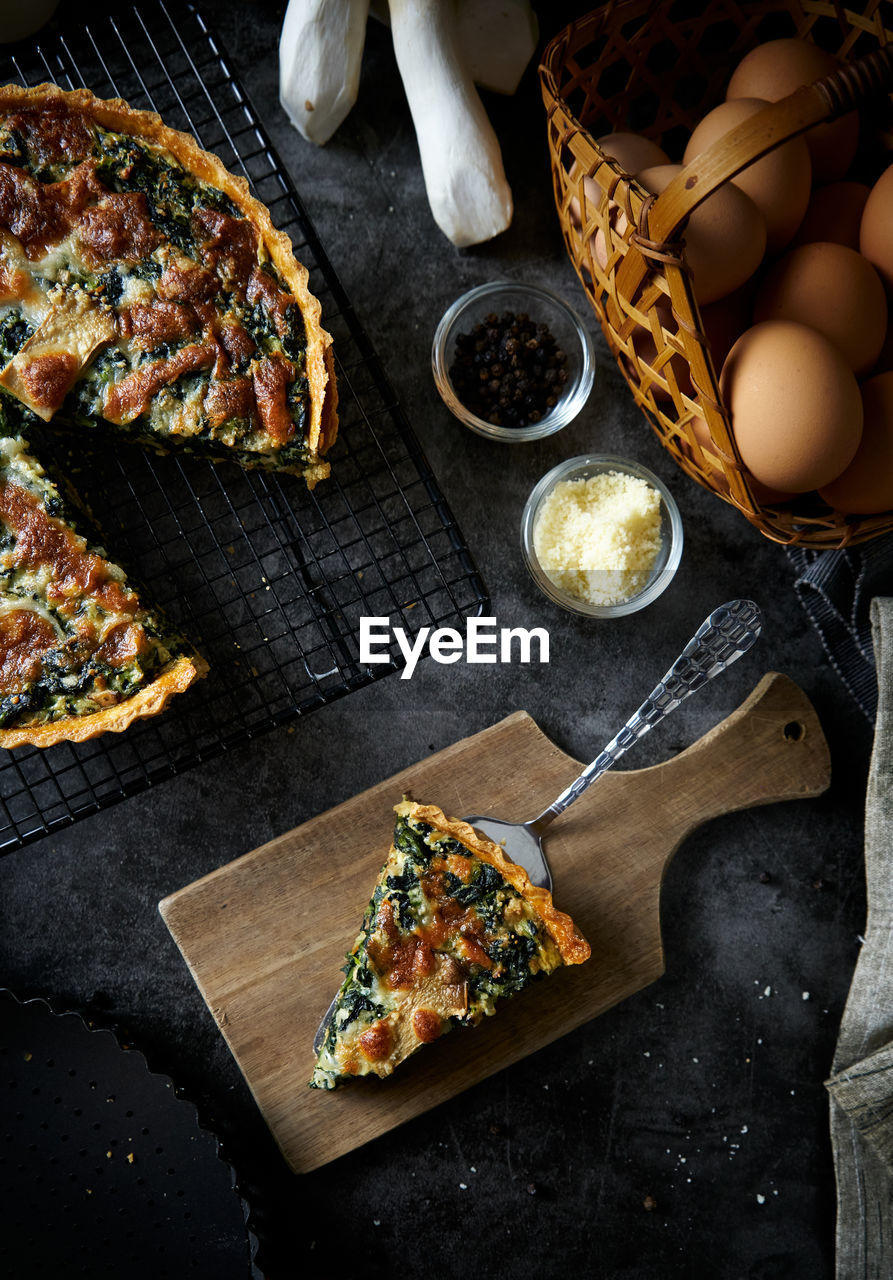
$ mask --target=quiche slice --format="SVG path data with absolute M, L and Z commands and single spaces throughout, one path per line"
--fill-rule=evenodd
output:
M 137 718 L 161 712 L 171 696 L 185 689 L 207 670 L 205 662 L 152 610 L 145 606 L 124 572 L 78 531 L 71 506 L 20 437 L 0 437 L 0 747 L 9 748 L 26 744 L 47 747 L 63 740 L 82 741 L 107 731 L 121 731 Z
M 165 126 L 156 114 L 133 109 L 121 100 L 99 100 L 86 89 L 67 91 L 46 83 L 33 88 L 0 87 L 0 397 L 11 397 L 37 418 L 77 428 L 103 427 L 157 449 L 180 448 L 236 463 L 304 475 L 310 487 L 330 472 L 324 456 L 337 435 L 336 394 L 330 336 L 320 326 L 320 303 L 309 291 L 307 270 L 296 262 L 289 237 L 275 229 L 265 206 L 192 137 Z
M 462 821 L 447 818 L 439 808 L 405 801 L 395 807 L 397 817 L 394 840 L 345 967 L 345 973 L 310 1083 L 313 1088 L 332 1089 L 350 1077 L 373 1074 L 386 1078 L 402 1060 L 456 1026 L 473 1026 L 495 1011 L 497 998 L 511 996 L 564 964 L 582 963 L 591 951 L 569 916 L 555 909 L 549 891 L 532 885 L 524 869 L 507 859 L 502 849 Z

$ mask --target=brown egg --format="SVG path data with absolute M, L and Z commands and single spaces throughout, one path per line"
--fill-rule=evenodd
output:
M 727 494 L 731 490 L 725 474 L 720 456 L 710 434 L 708 424 L 703 418 L 694 417 L 689 421 L 692 433 L 704 453 L 706 461 L 711 469 L 714 486 L 719 492 Z M 763 484 L 748 472 L 745 472 L 753 496 L 758 503 L 770 505 L 791 500 L 794 495 L 773 489 Z
M 840 67 L 840 60 L 809 41 L 789 38 L 771 41 L 757 46 L 741 61 L 732 76 L 726 94 L 726 99 L 755 98 L 776 101 L 787 96 L 803 85 L 810 84 L 829 75 Z M 837 181 L 844 176 L 853 160 L 858 143 L 859 121 L 857 113 L 853 112 L 831 123 L 816 126 L 804 135 L 812 158 L 813 179 L 816 183 Z
M 893 373 L 889 372 L 872 378 L 862 385 L 864 420 L 862 439 L 855 455 L 848 467 L 831 483 L 820 488 L 820 496 L 832 507 L 847 514 L 871 514 L 893 509 Z
M 893 296 L 893 164 L 884 171 L 873 187 L 866 203 L 860 227 L 860 251 L 874 266 L 880 275 L 888 292 Z
M 777 252 L 788 244 L 803 219 L 810 197 L 812 170 L 808 146 L 802 137 L 796 137 L 752 164 L 731 180 L 751 198 L 765 218 L 767 233 L 767 249 L 771 254 Z M 685 149 L 684 164 L 688 164 L 731 130 L 767 106 L 765 100 L 743 97 L 721 104 L 712 110 L 696 127 Z
M 865 204 L 871 189 L 864 183 L 845 181 L 832 183 L 817 189 L 813 192 L 804 218 L 791 244 L 796 245 L 821 241 L 841 244 L 858 251 L 860 225 Z
M 590 237 L 589 244 L 590 251 L 594 259 L 604 271 L 606 267 L 609 255 L 606 238 L 601 229 L 598 229 L 594 235 Z
M 590 241 L 591 248 L 593 255 L 603 270 L 607 267 L 609 253 L 605 235 L 600 226 Z M 611 207 L 609 211 L 609 224 L 615 232 L 623 237 L 628 225 L 628 221 L 625 214 L 618 204 L 611 202 Z
M 582 217 L 580 201 L 577 195 L 572 196 L 568 206 L 568 210 L 572 224 L 578 231 L 582 227 L 584 220 L 587 222 L 596 216 L 597 211 L 604 198 L 604 194 L 594 179 L 588 176 L 583 176 L 583 198 L 585 206 Z M 575 160 L 568 175 L 570 183 L 575 186 L 579 183 L 580 167 Z
M 770 269 L 758 293 L 754 310 L 755 323 L 770 320 L 789 320 L 808 325 L 823 334 L 838 348 L 857 375 L 868 373 L 875 364 L 884 341 L 887 323 L 887 306 L 883 288 L 877 273 L 868 261 L 857 252 L 842 245 L 821 242 L 800 246 L 790 251 Z
M 683 454 L 690 459 L 702 470 L 706 468 L 711 485 L 716 492 L 723 496 L 729 496 L 730 487 L 723 471 L 721 462 L 710 437 L 709 430 L 705 421 L 699 417 L 694 417 L 689 420 L 689 427 L 702 452 L 700 453 L 684 436 L 679 438 L 679 446 Z
M 753 305 L 757 282 L 751 277 L 743 286 L 721 299 L 700 308 L 702 323 L 709 342 L 715 369 L 719 372 L 731 348 L 744 331 L 751 326 Z
M 830 483 L 849 465 L 859 444 L 862 428 L 862 403 L 857 380 L 836 348 L 816 330 L 789 321 L 775 320 L 755 325 L 738 339 L 725 362 L 721 376 L 721 390 L 730 414 L 736 442 L 745 466 L 762 484 L 786 493 L 803 493 Z
M 684 232 L 685 258 L 692 272 L 694 290 L 699 304 L 710 303 L 729 294 L 742 285 L 757 268 L 765 252 L 766 236 L 765 221 L 752 200 L 733 184 L 725 183 L 692 212 Z M 659 194 L 682 169 L 682 165 L 662 165 L 644 170 L 639 176 L 639 182 L 649 191 Z
M 893 321 L 889 320 L 885 340 L 873 371 L 875 375 L 893 370 Z
M 670 159 L 659 145 L 643 135 L 626 132 L 615 132 L 599 138 L 596 143 L 605 155 L 612 157 L 627 174 L 635 176 L 646 168 L 668 163 Z

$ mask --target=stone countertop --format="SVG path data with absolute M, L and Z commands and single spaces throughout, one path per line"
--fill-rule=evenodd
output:
M 471 286 L 500 276 L 547 285 L 585 312 L 586 301 L 563 250 L 552 201 L 541 105 L 532 71 L 515 99 L 487 98 L 517 203 L 512 229 L 492 243 L 459 253 L 444 239 L 429 215 L 412 125 L 386 29 L 370 21 L 359 102 L 324 149 L 303 143 L 277 103 L 276 42 L 283 4 L 221 0 L 209 12 L 297 187 L 328 254 L 383 363 L 488 584 L 498 624 L 549 627 L 553 661 L 545 668 L 420 665 L 409 685 L 392 676 L 0 861 L 0 983 L 113 1026 L 197 1103 L 203 1122 L 221 1137 L 253 1210 L 260 1270 L 271 1280 L 323 1268 L 367 1275 L 601 1275 L 639 1280 L 726 1276 L 818 1280 L 833 1273 L 834 1182 L 823 1088 L 864 920 L 862 813 L 870 728 L 851 706 L 792 590 L 793 574 L 783 551 L 760 536 L 736 512 L 689 481 L 659 446 L 610 359 L 593 316 L 589 319 L 599 358 L 595 392 L 577 422 L 541 443 L 507 448 L 462 431 L 437 398 L 429 371 L 430 336 L 446 305 Z M 757 599 L 765 613 L 764 637 L 753 651 L 637 748 L 631 768 L 656 762 L 678 751 L 735 708 L 767 670 L 784 671 L 814 700 L 831 745 L 834 781 L 826 795 L 716 819 L 684 842 L 665 879 L 662 912 L 667 968 L 665 977 L 596 1021 L 415 1121 L 308 1176 L 290 1175 L 156 908 L 160 898 L 429 753 L 524 707 L 560 747 L 583 761 L 596 754 L 714 605 L 740 594 Z M 634 456 L 662 476 L 679 502 L 687 538 L 682 564 L 670 589 L 651 608 L 620 621 L 593 624 L 553 609 L 537 592 L 520 561 L 517 534 L 523 502 L 536 480 L 555 462 L 591 450 Z

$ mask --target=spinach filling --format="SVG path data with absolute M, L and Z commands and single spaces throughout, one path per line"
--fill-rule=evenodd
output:
M 5 126 L 0 128 L 0 162 L 19 167 L 24 166 L 28 161 L 28 153 L 24 138 L 18 130 Z
M 24 318 L 20 310 L 13 307 L 0 318 L 0 360 L 4 365 L 10 361 L 25 344 L 35 330 Z
M 395 827 L 394 844 L 397 850 L 407 856 L 418 866 L 427 868 L 430 864 L 433 851 L 426 842 L 426 838 L 434 830 L 428 825 L 420 822 L 413 827 L 405 817 L 399 817 Z
M 124 279 L 120 272 L 114 267 L 98 278 L 95 288 L 96 293 L 102 295 L 104 299 L 109 305 L 114 306 L 120 302 L 124 292 Z
M 485 948 L 493 967 L 476 964 L 466 965 L 471 1003 L 480 997 L 510 996 L 521 990 L 535 975 L 535 964 L 545 939 L 545 928 L 524 914 L 507 927 L 505 910 L 518 895 L 497 868 L 473 857 L 469 878 L 464 881 L 448 869 L 440 871 L 440 881 L 449 898 L 465 908 L 472 908 L 483 928 L 486 939 Z M 395 846 L 405 856 L 401 874 L 388 876 L 383 887 L 378 887 L 363 926 L 371 931 L 381 900 L 386 894 L 393 905 L 396 921 L 409 932 L 417 924 L 423 905 L 422 878 L 431 868 L 432 859 L 445 860 L 452 856 L 469 858 L 469 850 L 454 838 L 429 840 L 433 833 L 432 828 L 422 823 L 413 825 L 404 817 L 399 817 L 395 829 Z
M 491 941 L 488 947 L 488 954 L 493 964 L 493 970 L 481 969 L 474 974 L 471 983 L 476 996 L 486 994 L 495 997 L 507 998 L 521 991 L 533 980 L 544 975 L 544 971 L 534 971 L 532 967 L 540 951 L 538 932 L 532 922 L 526 921 L 517 929 L 513 929 L 507 937 Z M 533 932 L 520 932 L 525 926 Z
M 175 658 L 191 650 L 183 638 L 167 630 L 160 614 L 138 608 L 131 620 L 141 625 L 147 641 L 144 651 L 115 665 L 100 659 L 83 636 L 93 627 L 100 628 L 107 613 L 97 599 L 85 594 L 75 610 L 62 613 L 45 599 L 42 590 L 34 590 L 28 582 L 29 568 L 17 565 L 11 555 L 0 568 L 0 600 L 13 610 L 39 605 L 41 615 L 51 617 L 60 638 L 53 648 L 40 653 L 38 673 L 21 687 L 0 695 L 0 729 L 23 722 L 48 723 L 65 717 L 92 714 L 113 697 L 122 702 L 143 687 Z M 37 498 L 47 515 L 86 537 L 86 552 L 107 559 L 104 549 L 88 532 L 90 521 L 32 458 L 24 467 L 15 460 L 0 468 L 0 478 L 22 485 Z M 15 552 L 16 532 L 0 520 L 0 552 Z M 6 402 L 0 402 L 0 412 L 10 407 Z
M 309 387 L 305 374 L 306 331 L 299 305 L 287 304 L 281 331 L 261 300 L 252 305 L 222 285 L 215 301 L 221 315 L 235 315 L 256 344 L 256 358 L 283 353 L 296 366 L 296 376 L 286 389 L 287 408 L 295 424 L 295 434 L 287 444 L 268 454 L 248 446 L 252 435 L 261 430 L 256 420 L 236 419 L 213 429 L 205 419 L 198 429 L 178 430 L 174 414 L 172 427 L 152 421 L 152 412 L 115 431 L 157 446 L 159 435 L 189 450 L 230 458 L 246 466 L 301 469 L 311 458 L 307 442 Z M 202 206 L 239 219 L 245 215 L 224 192 L 195 178 L 175 160 L 133 138 L 93 125 L 92 154 L 99 180 L 115 193 L 139 192 L 144 195 L 152 222 L 166 239 L 191 261 L 205 265 L 193 218 L 194 211 Z M 120 345 L 107 348 L 82 373 L 57 417 L 62 425 L 100 425 L 105 387 L 142 363 L 172 355 L 184 343 L 178 341 L 130 357 Z M 114 308 L 123 305 L 128 275 L 151 282 L 160 278 L 165 264 L 151 256 L 127 267 L 117 263 L 94 276 L 73 263 L 66 264 L 68 277 L 81 279 L 93 296 Z M 18 131 L 0 122 L 0 160 L 28 167 L 37 180 L 47 182 L 63 179 L 83 159 L 81 155 L 40 167 Z M 33 334 L 33 328 L 14 307 L 0 318 L 0 363 L 6 364 Z M 162 388 L 173 400 L 186 400 L 197 384 L 187 376 Z M 233 373 L 250 376 L 251 355 L 234 362 Z M 284 285 L 271 262 L 260 264 L 280 288 Z
M 0 728 L 6 728 L 27 719 L 29 723 L 46 723 L 66 717 L 95 713 L 100 707 L 99 696 L 105 706 L 109 695 L 114 695 L 116 701 L 124 701 L 146 685 L 177 656 L 188 650 L 183 640 L 168 638 L 164 644 L 155 642 L 145 654 L 121 666 L 112 666 L 94 658 L 85 660 L 80 667 L 72 666 L 72 655 L 63 644 L 41 656 L 40 676 L 21 690 L 0 697 Z M 158 622 L 148 618 L 142 621 L 147 634 L 158 634 Z
M 99 159 L 97 174 L 107 187 L 117 192 L 143 192 L 152 209 L 162 217 L 168 216 L 180 221 L 187 219 L 192 208 L 202 204 L 233 217 L 242 216 L 240 211 L 223 191 L 198 181 L 175 161 L 143 146 L 136 139 L 97 127 L 95 153 Z
M 346 976 L 338 995 L 336 1009 L 326 1031 L 325 1047 L 333 1053 L 338 1035 L 364 1015 L 369 1015 L 363 1020 L 373 1022 L 385 1016 L 385 1009 L 373 996 L 373 977 L 366 964 L 363 952 L 358 951 L 348 955 L 343 971 Z
M 386 882 L 387 896 L 393 908 L 395 918 L 399 926 L 407 931 L 411 931 L 417 922 L 419 893 L 412 894 L 412 890 L 420 888 L 418 876 L 412 867 L 408 867 L 398 876 L 389 876 Z
M 0 437 L 16 437 L 24 434 L 39 424 L 39 420 L 35 414 L 4 389 L 0 389 Z
M 26 691 L 19 694 L 14 694 L 0 698 L 0 728 L 7 728 L 17 720 L 24 715 L 38 709 L 41 704 L 40 698 L 33 691 Z
M 160 263 L 151 258 L 147 258 L 133 265 L 130 269 L 130 274 L 140 279 L 151 281 L 160 278 L 162 271 L 162 267 Z
M 286 306 L 285 312 L 286 324 L 286 333 L 282 340 L 282 347 L 284 352 L 290 359 L 303 365 L 306 348 L 306 327 L 299 307 L 295 303 L 291 303 Z
M 145 196 L 152 222 L 169 241 L 191 257 L 198 257 L 198 251 L 191 224 L 191 212 L 200 203 L 235 215 L 239 213 L 224 193 L 195 181 L 180 166 L 145 148 L 132 139 L 97 128 L 97 151 L 101 161 L 97 166 L 97 176 L 111 190 L 119 193 L 140 192 Z
M 26 688 L 0 698 L 0 728 L 7 728 L 27 718 L 30 723 L 46 723 L 68 716 L 94 713 L 99 708 L 93 697 L 98 692 L 97 679 L 103 679 L 102 694 L 115 694 L 119 700 L 124 700 L 149 681 L 164 664 L 158 649 L 154 648 L 139 662 L 118 668 L 93 660 L 79 671 L 64 665 L 69 657 L 63 648 L 49 652 L 42 657 L 43 668 L 40 677 Z

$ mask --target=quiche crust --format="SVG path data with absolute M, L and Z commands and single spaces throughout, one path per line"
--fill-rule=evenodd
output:
M 196 680 L 204 676 L 208 670 L 208 664 L 198 655 L 180 657 L 153 679 L 149 685 L 119 704 L 105 708 L 86 716 L 71 715 L 52 722 L 8 729 L 0 729 L 0 748 L 12 748 L 29 744 L 43 749 L 64 741 L 84 742 L 106 732 L 121 732 L 135 720 L 155 715 L 163 711 L 171 697 L 185 690 Z

